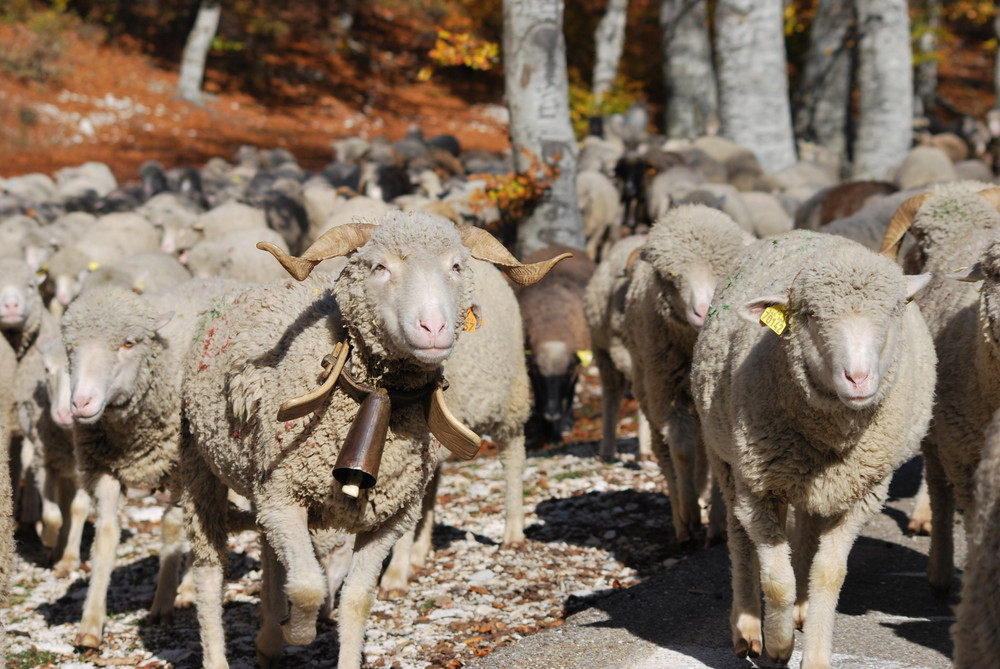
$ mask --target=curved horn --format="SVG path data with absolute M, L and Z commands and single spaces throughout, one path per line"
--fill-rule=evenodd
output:
M 915 215 L 924 201 L 934 194 L 925 192 L 912 196 L 900 205 L 892 217 L 888 225 L 880 247 L 880 253 L 891 260 L 895 261 L 903 238 L 911 226 Z
M 498 265 L 509 278 L 516 283 L 523 286 L 534 284 L 542 278 L 559 262 L 567 258 L 572 257 L 572 253 L 564 253 L 551 259 L 526 265 L 517 260 L 493 235 L 486 231 L 472 226 L 462 226 L 456 227 L 461 237 L 462 243 L 469 248 L 474 258 Z
M 634 264 L 637 260 L 643 257 L 641 252 L 645 249 L 644 245 L 634 249 L 629 255 L 625 267 L 625 276 L 631 279 Z
M 999 210 L 1000 210 L 1000 188 L 996 187 L 992 187 L 981 190 L 978 194 L 986 200 L 991 205 Z
M 366 243 L 376 225 L 355 223 L 332 227 L 325 232 L 299 257 L 289 255 L 273 244 L 266 242 L 257 242 L 256 247 L 272 254 L 291 276 L 300 281 L 305 280 L 318 263 L 327 259 L 346 255 Z

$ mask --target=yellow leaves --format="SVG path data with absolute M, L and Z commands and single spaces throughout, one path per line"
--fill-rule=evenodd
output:
M 483 71 L 492 69 L 499 61 L 499 44 L 477 38 L 469 33 L 457 33 L 439 28 L 434 48 L 428 54 L 436 64 L 443 66 L 464 66 L 474 69 Z
M 531 162 L 526 172 L 515 172 L 504 175 L 469 175 L 470 179 L 483 178 L 486 182 L 483 191 L 476 191 L 471 199 L 474 208 L 480 208 L 488 203 L 497 207 L 502 217 L 512 221 L 525 217 L 545 195 L 559 174 L 558 157 L 554 155 L 552 163 L 543 165 L 535 154 L 523 149 L 523 153 Z

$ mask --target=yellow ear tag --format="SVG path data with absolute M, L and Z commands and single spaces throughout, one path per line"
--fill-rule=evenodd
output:
M 463 328 L 463 332 L 475 332 L 478 328 L 483 326 L 484 322 L 477 318 L 475 314 L 471 308 L 468 308 Z
M 88 263 L 88 270 L 92 272 L 99 268 L 100 264 L 96 261 L 92 261 Z
M 768 327 L 778 335 L 782 334 L 788 325 L 786 313 L 784 306 L 769 306 L 763 312 L 759 320 L 761 324 Z
M 589 367 L 593 360 L 593 355 L 592 351 L 588 350 L 580 350 L 576 352 L 576 353 L 581 365 L 585 367 Z

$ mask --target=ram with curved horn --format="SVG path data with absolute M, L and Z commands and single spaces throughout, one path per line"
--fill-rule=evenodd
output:
M 930 429 L 921 446 L 931 507 L 928 577 L 933 589 L 946 592 L 954 579 L 953 534 L 954 510 L 964 510 L 965 526 L 969 532 L 976 512 L 972 478 L 984 446 L 984 433 L 996 409 L 1000 408 L 1000 323 L 993 307 L 1000 295 L 1000 189 L 980 182 L 958 182 L 937 187 L 933 192 L 910 198 L 897 212 L 885 237 L 884 252 L 892 257 L 908 230 L 914 237 L 919 270 L 933 274 L 927 288 L 916 297 L 935 342 L 940 372 L 935 391 L 936 399 Z
M 314 640 L 319 609 L 330 596 L 325 556 L 310 547 L 311 530 L 354 534 L 353 555 L 339 595 L 339 669 L 359 668 L 366 624 L 382 563 L 399 536 L 416 523 L 426 487 L 439 462 L 449 454 L 431 435 L 469 458 L 479 447 L 475 434 L 461 428 L 439 400 L 443 363 L 453 355 L 458 338 L 484 335 L 463 329 L 470 314 L 478 314 L 471 257 L 495 262 L 518 283 L 538 281 L 559 258 L 535 265 L 522 265 L 484 231 L 461 227 L 429 213 L 391 211 L 376 224 L 345 225 L 329 230 L 298 258 L 264 245 L 296 279 L 259 285 L 215 308 L 201 324 L 203 344 L 189 351 L 183 393 L 187 439 L 182 450 L 182 471 L 187 485 L 184 502 L 198 593 L 198 611 L 205 667 L 227 667 L 222 612 L 222 587 L 226 549 L 226 487 L 252 501 L 262 539 L 261 629 L 255 646 L 264 667 L 279 661 L 283 643 L 305 644 Z M 343 255 L 348 259 L 340 277 L 312 270 L 319 261 Z
M 330 228 L 299 257 L 289 255 L 273 244 L 261 241 L 256 247 L 270 252 L 293 277 L 300 281 L 308 277 L 315 265 L 324 260 L 349 254 L 368 241 L 375 224 L 356 223 Z M 503 270 L 511 280 L 520 285 L 531 285 L 543 277 L 559 262 L 571 256 L 568 252 L 542 262 L 526 265 L 518 261 L 490 232 L 471 226 L 457 226 L 462 243 L 470 250 L 473 258 L 495 264 Z

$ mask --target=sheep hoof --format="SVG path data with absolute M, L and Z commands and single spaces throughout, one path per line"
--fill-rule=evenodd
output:
M 408 587 L 392 586 L 394 587 L 380 588 L 379 594 L 381 599 L 384 601 L 391 601 L 405 597 L 408 591 Z
M 263 669 L 272 669 L 281 665 L 281 657 L 272 657 L 264 654 L 258 649 L 256 652 L 256 659 L 259 667 Z
M 76 648 L 87 649 L 98 649 L 100 646 L 100 639 L 96 635 L 89 633 L 81 633 L 76 636 L 73 644 Z
M 146 625 L 162 625 L 169 626 L 173 624 L 173 612 L 172 610 L 164 612 L 151 610 L 146 617 L 145 622 Z
M 911 536 L 929 536 L 931 533 L 932 525 L 931 521 L 917 518 L 913 518 L 908 525 L 908 534 Z
M 318 608 L 305 612 L 293 606 L 289 615 L 280 625 L 284 641 L 290 645 L 307 645 L 314 641 L 317 635 L 316 624 Z
M 760 656 L 762 649 L 762 643 L 760 639 L 749 640 L 742 638 L 737 640 L 734 646 L 734 652 L 737 657 L 744 658 L 756 658 Z

